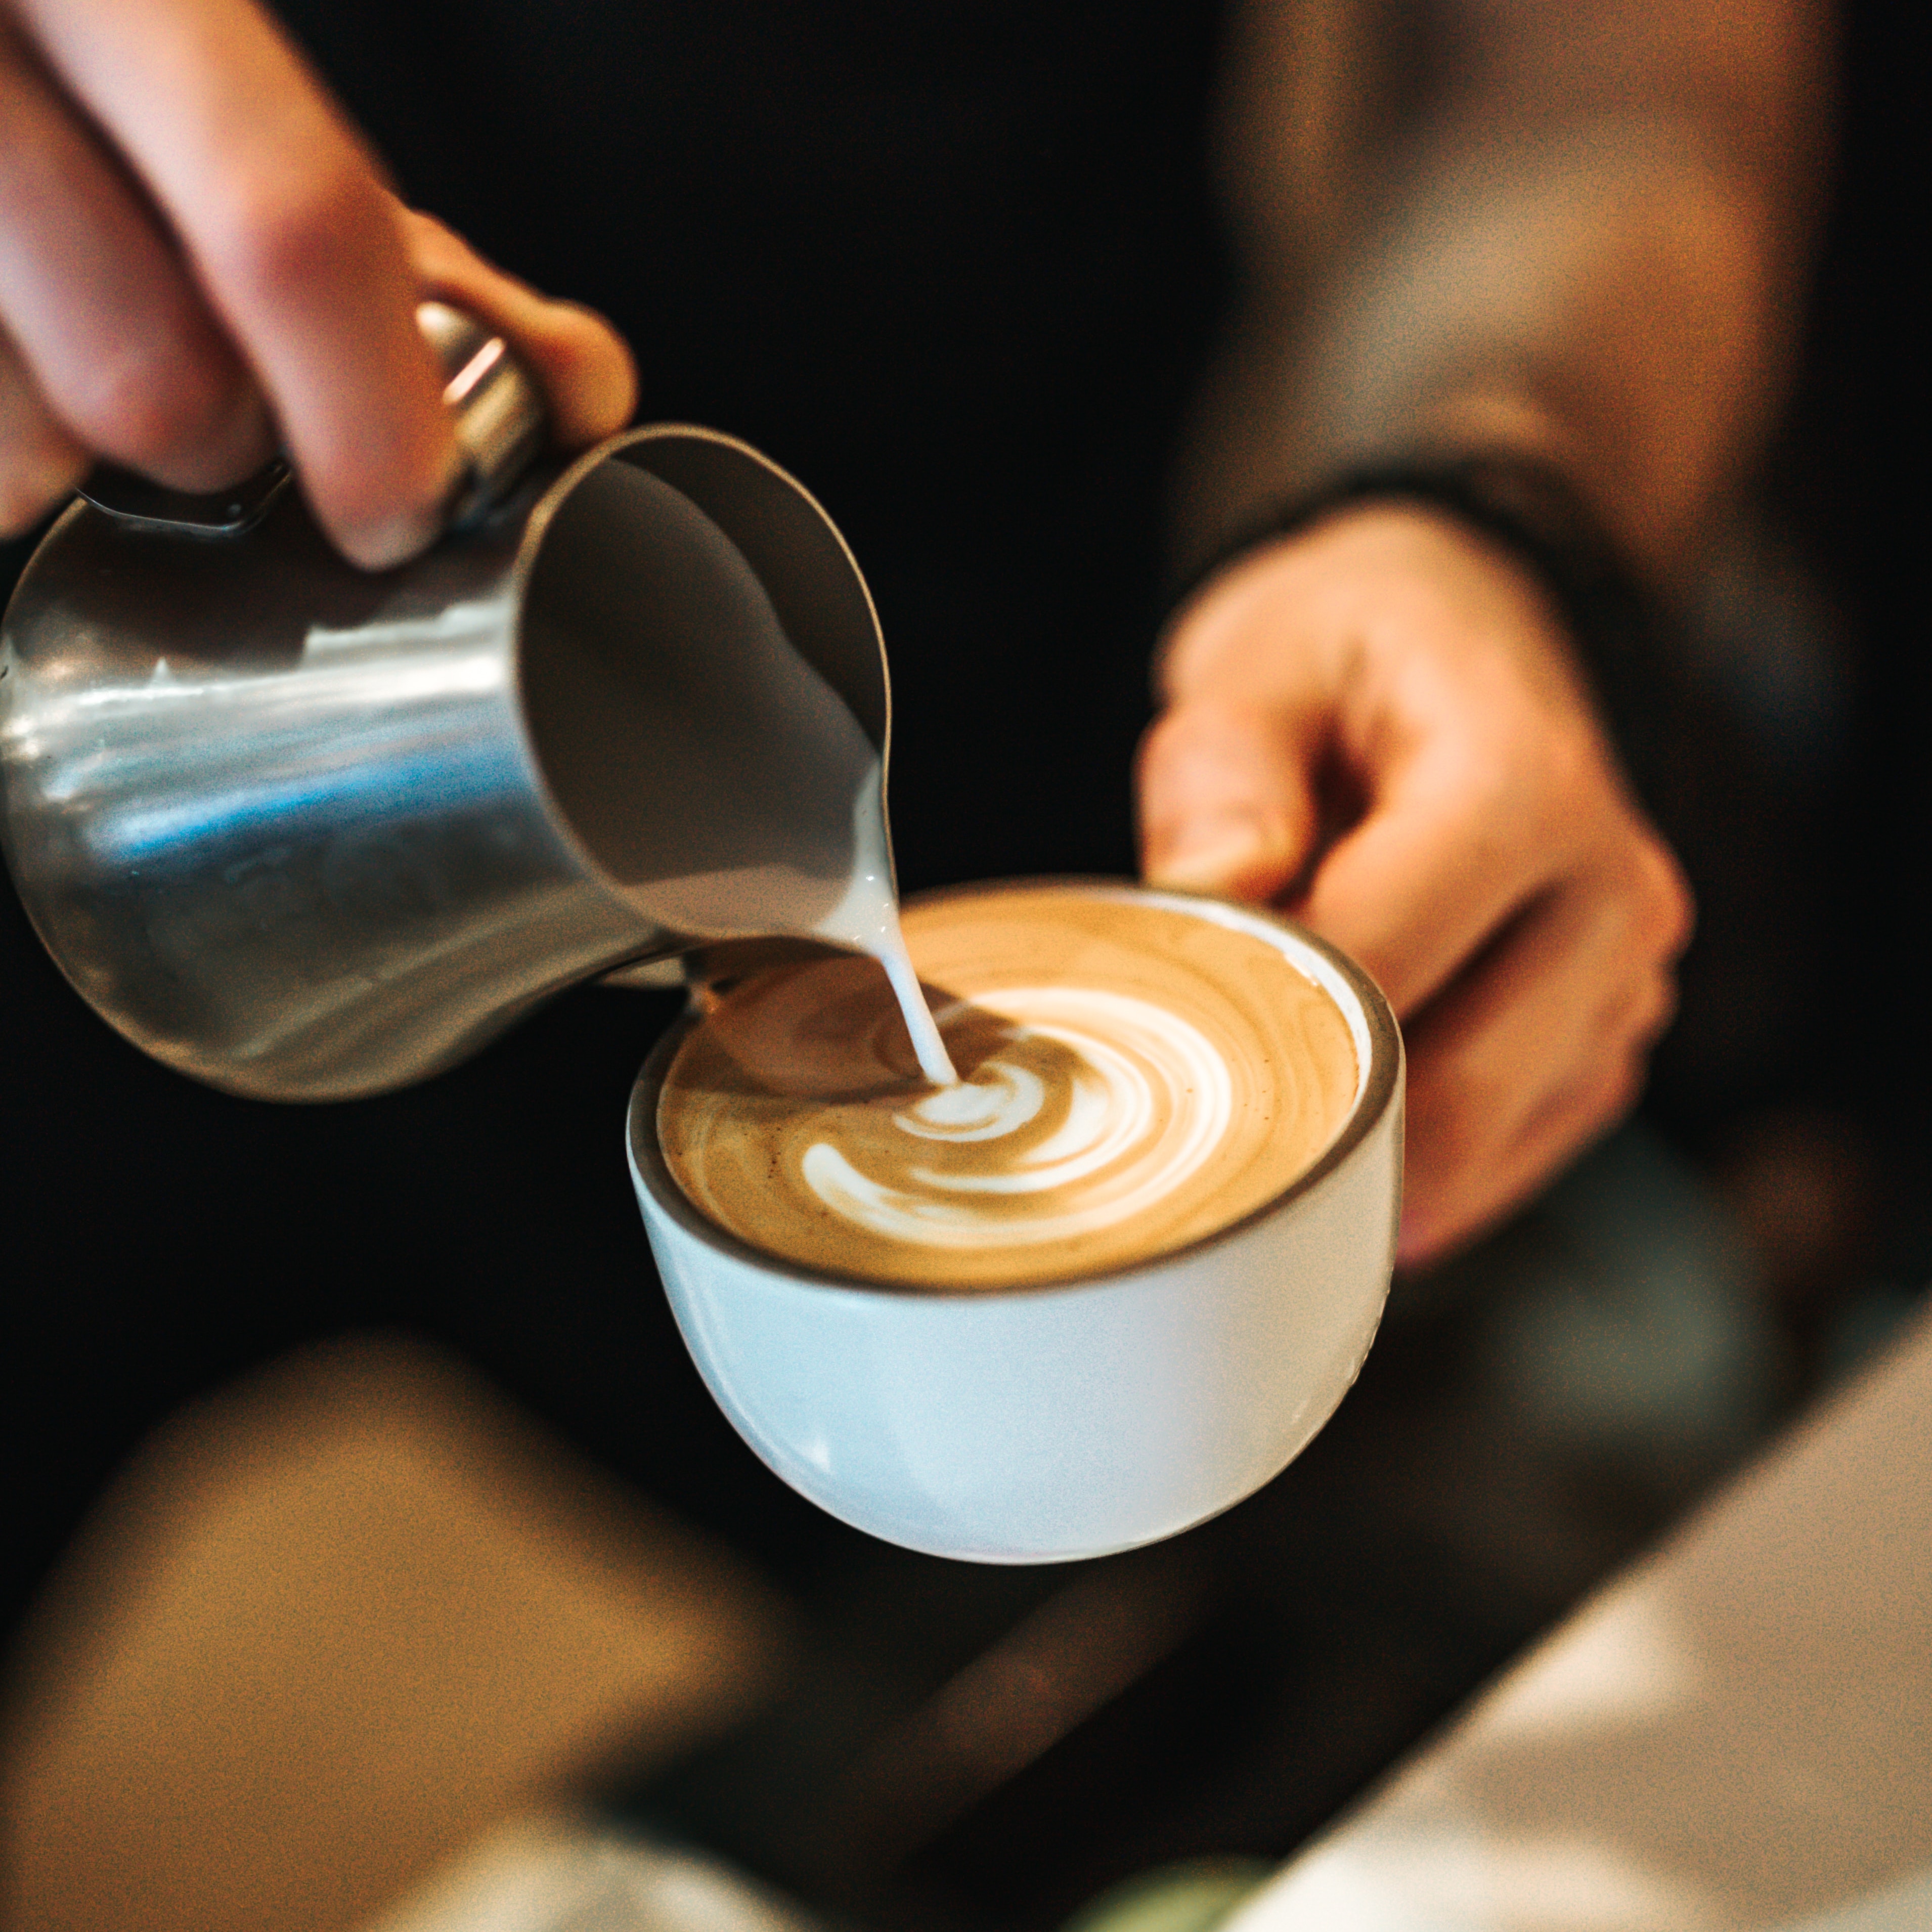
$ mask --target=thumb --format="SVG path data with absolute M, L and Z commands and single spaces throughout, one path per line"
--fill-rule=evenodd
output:
M 1142 742 L 1137 777 L 1143 874 L 1148 883 L 1261 902 L 1280 894 L 1301 869 L 1312 840 L 1318 815 L 1310 760 L 1280 713 L 1257 706 L 1196 698 L 1177 703 L 1156 721 Z

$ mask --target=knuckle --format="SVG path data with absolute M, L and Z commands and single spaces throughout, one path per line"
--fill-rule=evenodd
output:
M 232 188 L 224 212 L 220 248 L 226 269 L 260 298 L 274 304 L 298 296 L 331 279 L 333 266 L 346 256 L 360 256 L 371 224 L 383 217 L 380 186 L 352 151 L 316 158 L 310 166 L 277 172 L 271 180 L 248 180 Z
M 88 372 L 65 404 L 77 428 L 96 446 L 135 469 L 152 470 L 194 448 L 207 436 L 231 400 L 222 374 L 196 346 L 176 337 L 134 348 Z
M 1606 1002 L 1591 1029 L 1579 1078 L 1584 1088 L 1601 1087 L 1606 1093 L 1617 1081 L 1634 1077 L 1640 1091 L 1651 1052 L 1676 1017 L 1678 997 L 1675 976 L 1666 968 L 1646 971 L 1634 982 L 1626 982 L 1616 996 Z
M 1519 710 L 1492 720 L 1461 742 L 1442 746 L 1442 790 L 1445 805 L 1470 830 L 1510 849 L 1544 850 L 1553 834 L 1568 849 L 1591 827 L 1600 827 L 1616 795 L 1598 736 L 1588 722 Z
M 414 266 L 426 282 L 432 284 L 461 274 L 475 260 L 467 247 L 452 229 L 435 216 L 423 210 L 406 207 L 399 210 L 399 220 L 405 243 Z
M 1687 947 L 1694 927 L 1695 906 L 1690 886 L 1676 858 L 1660 840 L 1647 833 L 1638 843 L 1634 860 L 1634 884 L 1639 933 L 1654 956 L 1675 960 Z
M 1646 994 L 1638 1013 L 1635 1031 L 1638 1052 L 1646 1054 L 1673 1024 L 1678 1009 L 1678 994 L 1675 976 L 1666 970 L 1656 974 Z

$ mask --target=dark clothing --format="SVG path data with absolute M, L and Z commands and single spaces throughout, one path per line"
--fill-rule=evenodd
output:
M 643 380 L 641 418 L 714 424 L 767 449 L 821 497 L 871 579 L 892 654 L 896 704 L 891 810 L 905 886 L 995 874 L 1131 869 L 1130 757 L 1146 712 L 1146 658 L 1158 617 L 1162 480 L 1180 409 L 1213 322 L 1221 279 L 1202 174 L 1213 10 L 999 4 L 779 4 L 298 0 L 284 10 L 418 203 L 436 212 L 512 272 L 602 309 L 634 344 Z M 0 1100 L 10 1156 L 7 1350 L 23 1434 L 10 1484 L 10 1611 L 132 1444 L 178 1403 L 306 1339 L 362 1324 L 402 1324 L 452 1345 L 557 1426 L 687 1513 L 722 1524 L 783 1568 L 836 1531 L 755 1464 L 698 1385 L 663 1306 L 625 1174 L 620 1141 L 629 1082 L 671 1001 L 590 989 L 566 998 L 465 1069 L 405 1094 L 344 1106 L 279 1108 L 227 1100 L 145 1062 L 63 985 L 8 893 L 0 931 L 10 1037 Z

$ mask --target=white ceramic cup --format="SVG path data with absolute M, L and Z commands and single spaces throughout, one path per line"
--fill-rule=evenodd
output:
M 830 1514 L 884 1539 L 930 1553 L 989 1563 L 1052 1562 L 1115 1552 L 1170 1536 L 1234 1504 L 1272 1479 L 1316 1435 L 1354 1381 L 1378 1326 L 1390 1276 L 1400 1193 L 1403 1072 L 1401 1036 L 1381 992 L 1352 961 L 1289 922 L 1246 908 L 1124 885 L 1094 884 L 1077 888 L 1186 913 L 1262 938 L 1334 998 L 1351 1027 L 1360 1071 L 1353 1110 L 1328 1152 L 1278 1197 L 1211 1237 L 1140 1264 L 1063 1283 L 956 1294 L 853 1281 L 761 1254 L 700 1216 L 666 1168 L 655 1131 L 660 1087 L 691 1018 L 674 1028 L 647 1060 L 634 1090 L 627 1132 L 631 1168 L 651 1244 L 680 1328 L 705 1382 L 735 1426 L 775 1472 Z

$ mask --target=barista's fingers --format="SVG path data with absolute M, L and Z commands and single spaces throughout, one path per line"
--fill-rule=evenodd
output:
M 26 364 L 4 333 L 0 333 L 0 540 L 22 534 L 69 494 L 90 465 L 87 451 L 61 424 L 43 398 Z
M 421 212 L 404 211 L 403 219 L 424 298 L 445 300 L 497 328 L 544 392 L 554 441 L 567 450 L 594 442 L 624 427 L 635 406 L 637 385 L 632 358 L 621 337 L 600 316 L 579 305 L 549 299 L 494 267 L 440 222 Z
M 1629 1112 L 1642 1092 L 1646 1069 L 1644 1057 L 1640 1053 L 1592 1067 L 1588 1078 L 1552 1096 L 1536 1117 L 1534 1130 L 1491 1155 L 1490 1164 L 1464 1192 L 1407 1190 L 1395 1261 L 1402 1268 L 1424 1268 L 1471 1242 L 1529 1203 L 1559 1173 Z
M 140 193 L 81 124 L 31 52 L 0 17 L 0 314 L 46 406 L 91 448 L 179 488 L 217 489 L 258 466 L 272 448 L 266 414 L 251 379 L 218 328 Z
M 1277 708 L 1232 699 L 1198 696 L 1174 704 L 1149 730 L 1139 750 L 1137 778 L 1144 874 L 1150 884 L 1219 893 L 1258 902 L 1274 898 L 1287 889 L 1308 856 L 1318 820 L 1312 773 L 1318 751 L 1309 722 Z
M 460 464 L 434 360 L 414 322 L 418 290 L 398 210 L 369 154 L 275 27 L 248 0 L 10 0 L 57 76 L 127 160 L 172 228 L 215 314 L 257 376 L 316 514 L 349 556 L 370 568 L 398 562 L 435 536 Z
M 1381 985 L 1399 1016 L 1406 1018 L 1436 994 L 1508 922 L 1571 868 L 1578 832 L 1588 830 L 1600 801 L 1582 785 L 1572 800 L 1567 787 L 1552 784 L 1545 759 L 1508 754 L 1511 728 L 1498 719 L 1451 718 L 1462 728 L 1433 732 L 1365 780 L 1370 794 L 1366 814 L 1323 856 L 1295 915 L 1359 960 Z M 1567 764 L 1573 758 L 1553 742 L 1554 726 L 1538 749 Z M 1593 742 L 1578 748 L 1576 763 L 1594 753 L 1594 734 L 1581 722 L 1577 731 Z
M 1580 1148 L 1612 1126 L 1636 1097 L 1645 1055 L 1675 1011 L 1674 963 L 1689 934 L 1690 899 L 1669 854 L 1655 842 L 1606 849 L 1597 862 L 1533 905 L 1410 1026 L 1408 1115 L 1411 1188 L 1405 1214 L 1402 1258 L 1417 1262 L 1454 1246 L 1504 1215 Z

